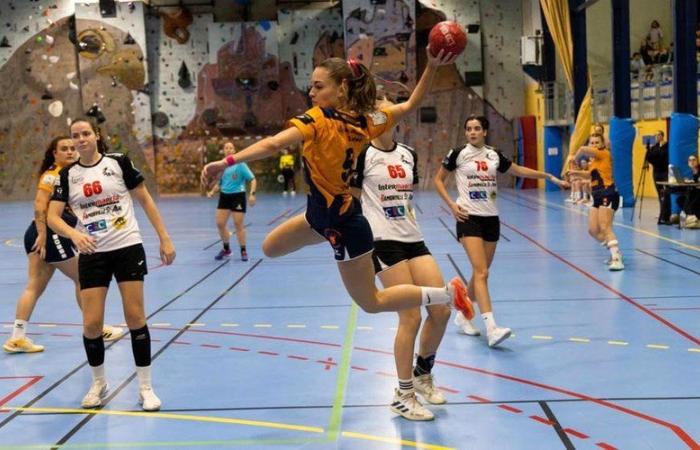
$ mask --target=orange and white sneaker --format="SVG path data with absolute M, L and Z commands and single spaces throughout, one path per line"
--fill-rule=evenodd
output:
M 471 299 L 469 298 L 468 291 L 466 284 L 462 281 L 460 277 L 454 277 L 449 283 L 449 285 L 452 289 L 453 298 L 450 304 L 453 308 L 461 312 L 464 317 L 468 320 L 471 320 L 475 314 Z
M 14 339 L 11 338 L 6 341 L 3 346 L 4 351 L 8 353 L 32 353 L 41 352 L 44 350 L 44 346 L 36 344 L 34 344 L 32 340 L 26 337 L 22 337 Z

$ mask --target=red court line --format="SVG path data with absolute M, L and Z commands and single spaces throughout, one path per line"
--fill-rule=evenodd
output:
M 499 404 L 498 407 L 510 412 L 517 413 L 522 413 L 523 411 L 517 408 L 504 404 Z
M 291 359 L 294 359 L 306 361 L 309 360 L 309 359 L 310 358 L 301 356 L 293 355 L 288 355 L 287 357 Z
M 473 395 L 468 395 L 468 398 L 470 398 L 479 402 L 484 403 L 490 403 L 491 401 L 482 397 L 477 396 Z
M 212 348 L 221 348 L 221 346 L 220 345 L 210 344 L 202 344 L 199 346 L 203 347 Z
M 353 366 L 351 366 L 351 369 L 363 371 L 367 371 L 368 369 L 363 367 Z
M 587 439 L 590 437 L 589 436 L 576 430 L 569 428 L 564 428 L 563 431 L 565 431 L 565 432 L 581 439 Z
M 459 392 L 461 391 L 457 390 L 443 386 L 438 386 L 438 390 L 439 389 L 449 393 L 455 394 L 459 394 Z
M 19 388 L 2 398 L 0 398 L 0 408 L 7 403 L 22 393 L 41 380 L 44 376 L 1 376 L 0 380 L 13 379 L 28 379 L 30 380 Z M 4 410 L 0 409 L 1 412 L 8 412 L 8 410 Z
M 280 354 L 278 353 L 267 351 L 258 351 L 259 354 L 274 356 L 278 356 Z
M 267 224 L 268 226 L 271 225 L 276 222 L 280 219 L 286 216 L 291 210 L 293 209 L 289 208 L 279 215 L 274 218 L 269 222 Z
M 243 352 L 247 352 L 251 350 L 242 348 L 235 347 L 229 347 L 230 350 L 238 351 Z
M 600 443 L 596 443 L 595 445 L 605 450 L 618 450 L 617 448 L 613 446 L 603 442 L 598 442 Z
M 620 297 L 620 298 L 673 330 L 679 334 L 697 345 L 700 345 L 700 339 L 694 336 L 635 301 L 633 299 L 605 283 L 571 262 L 554 252 L 550 250 L 529 236 L 520 231 L 516 228 L 501 221 L 503 225 L 515 232 L 541 249 L 591 280 L 597 284 Z
M 530 415 L 529 418 L 547 425 L 551 425 L 550 426 L 554 425 L 554 422 L 546 418 L 541 417 L 536 415 Z

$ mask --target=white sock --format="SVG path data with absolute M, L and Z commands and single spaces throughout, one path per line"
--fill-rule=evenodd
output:
M 139 383 L 139 388 L 150 388 L 152 384 L 151 383 L 151 366 L 140 367 L 136 366 L 136 371 Z
M 608 245 L 607 241 L 603 240 L 601 243 L 601 246 L 605 247 L 609 246 Z
M 26 330 L 28 326 L 28 321 L 16 319 L 14 322 L 11 339 L 15 339 L 22 338 L 26 336 Z
M 414 392 L 414 388 L 413 381 L 412 379 L 404 380 L 400 379 L 398 380 L 399 384 L 399 392 L 403 395 L 407 394 L 408 393 Z
M 487 329 L 487 332 L 491 331 L 496 328 L 497 328 L 497 324 L 496 324 L 493 312 L 489 312 L 485 313 L 481 313 L 483 314 L 481 315 Z
M 93 379 L 93 382 L 99 382 L 97 381 L 104 383 L 106 382 L 104 364 L 101 364 L 103 365 L 93 367 L 92 365 L 91 367 Z
M 613 259 L 619 259 L 621 255 L 619 249 L 617 240 L 612 240 L 607 243 L 607 246 L 610 252 Z
M 421 305 L 445 304 L 450 303 L 452 299 L 452 286 L 449 285 L 444 287 L 421 287 Z

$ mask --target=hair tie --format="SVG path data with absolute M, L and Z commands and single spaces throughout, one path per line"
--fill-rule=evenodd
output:
M 347 63 L 353 75 L 353 79 L 356 80 L 361 78 L 365 75 L 364 74 L 361 69 L 361 64 L 356 60 L 351 58 L 347 60 Z

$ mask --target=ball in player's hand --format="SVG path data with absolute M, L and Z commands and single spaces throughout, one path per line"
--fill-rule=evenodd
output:
M 443 21 L 435 25 L 431 30 L 429 34 L 429 45 L 431 53 L 435 56 L 442 50 L 446 53 L 451 53 L 455 55 L 460 55 L 465 48 L 467 43 L 467 37 L 465 31 L 458 23 L 451 21 Z

